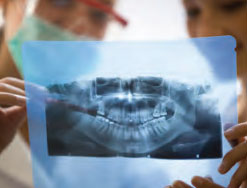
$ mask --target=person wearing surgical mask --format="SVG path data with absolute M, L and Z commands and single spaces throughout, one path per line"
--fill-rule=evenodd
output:
M 237 75 L 241 85 L 241 92 L 238 99 L 239 124 L 225 131 L 225 138 L 231 143 L 235 142 L 235 147 L 225 155 L 221 164 L 218 170 L 221 174 L 227 173 L 233 166 L 239 162 L 239 166 L 229 182 L 229 188 L 247 188 L 247 1 L 245 0 L 182 0 L 187 14 L 187 27 L 190 37 L 205 37 L 210 36 L 231 35 L 236 39 L 237 45 L 236 49 L 237 57 Z M 215 184 L 211 178 L 199 177 L 197 176 L 192 178 L 192 183 L 195 188 L 224 188 L 220 185 Z M 176 181 L 172 184 L 174 185 L 166 186 L 172 188 L 192 188 L 191 186 L 181 181 Z
M 21 132 L 28 143 L 28 132 L 26 116 L 25 97 L 23 77 L 21 49 L 23 42 L 31 40 L 75 41 L 78 40 L 102 40 L 105 34 L 109 21 L 113 20 L 118 22 L 124 26 L 127 24 L 126 20 L 116 13 L 113 8 L 116 0 L 0 0 L 3 10 L 4 24 L 2 28 L 0 55 L 0 153 L 10 143 L 19 127 L 21 127 Z

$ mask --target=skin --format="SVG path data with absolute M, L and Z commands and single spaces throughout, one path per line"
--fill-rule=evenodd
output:
M 214 36 L 229 35 L 233 36 L 236 40 L 237 44 L 236 53 L 237 51 L 237 75 L 242 85 L 242 93 L 239 97 L 238 102 L 239 118 L 239 122 L 243 122 L 247 121 L 247 116 L 246 118 L 247 110 L 247 46 L 247 21 L 246 23 L 247 15 L 247 4 L 246 0 L 182 0 L 187 13 L 187 29 L 190 37 L 201 37 Z
M 246 188 L 247 186 L 247 152 L 247 140 L 242 138 L 247 136 L 247 123 L 242 123 L 238 125 L 237 125 L 230 129 L 225 132 L 225 136 L 226 138 L 229 142 L 234 141 L 238 139 L 243 139 L 243 141 L 241 142 L 225 155 L 220 166 L 219 166 L 218 170 L 221 174 L 225 174 L 235 165 L 239 162 L 239 166 L 235 173 L 233 175 L 228 186 L 228 188 Z M 195 176 L 197 177 L 193 177 L 191 182 L 194 187 L 197 188 L 223 188 L 223 186 L 216 184 L 211 179 Z M 174 188 L 192 188 L 191 186 L 181 181 L 175 181 L 172 185 L 167 187 Z
M 239 166 L 230 181 L 229 188 L 247 188 L 247 121 L 247 79 L 247 21 L 246 23 L 247 15 L 247 0 L 184 0 L 183 1 L 187 14 L 187 26 L 189 34 L 192 37 L 221 36 L 219 35 L 230 35 L 234 36 L 237 42 L 237 46 L 236 50 L 237 54 L 237 72 L 238 78 L 241 82 L 242 86 L 242 92 L 238 99 L 239 124 L 235 126 L 231 129 L 225 132 L 226 139 L 230 142 L 238 140 L 238 145 L 235 147 L 225 155 L 218 170 L 222 174 L 226 174 L 233 166 L 239 162 Z M 224 188 L 221 186 L 216 184 L 210 179 L 196 176 L 192 178 L 192 185 L 197 188 Z M 174 188 L 193 188 L 182 181 L 175 181 L 173 184 L 167 187 Z
M 69 1 L 64 5 L 58 5 L 60 1 L 66 2 L 66 0 L 40 0 L 37 4 L 34 13 L 36 15 L 50 23 L 55 25 L 63 29 L 71 32 L 77 35 L 82 35 L 92 37 L 100 41 L 104 36 L 110 17 L 98 9 L 86 5 L 76 0 Z M 3 8 L 5 24 L 3 30 L 3 38 L 0 50 L 0 79 L 6 80 L 16 78 L 23 79 L 17 69 L 7 46 L 7 41 L 11 39 L 16 33 L 20 27 L 22 22 L 25 11 L 26 0 L 0 0 L 0 4 Z M 28 144 L 29 142 L 27 120 L 25 111 L 25 107 L 19 104 L 20 101 L 10 104 L 8 104 L 9 110 L 3 109 L 1 106 L 6 102 L 7 98 L 0 98 L 0 127 L 1 136 L 6 138 L 0 138 L 0 152 L 8 144 L 9 144 L 17 130 L 20 130 L 22 135 Z M 97 0 L 100 2 L 110 7 L 114 6 L 116 0 Z M 12 90 L 8 90 L 8 97 L 12 94 L 16 94 L 16 91 Z M 15 112 L 16 114 L 17 120 L 13 119 Z M 6 128 L 11 127 L 10 130 Z M 7 134 L 2 134 L 3 132 Z
M 11 142 L 20 125 L 25 121 L 26 115 L 26 106 L 25 108 L 26 101 L 24 89 L 24 82 L 21 80 L 13 78 L 3 78 L 5 79 L 0 79 L 0 105 L 5 107 L 0 107 L 0 122 L 1 128 L 0 126 L 1 131 L 0 138 L 0 153 L 4 150 L 7 145 Z

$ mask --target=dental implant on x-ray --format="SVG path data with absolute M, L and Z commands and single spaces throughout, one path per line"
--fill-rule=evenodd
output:
M 112 156 L 135 157 L 170 158 L 216 158 L 221 157 L 222 153 L 221 142 L 221 122 L 219 113 L 217 107 L 217 101 L 209 97 L 210 89 L 210 85 L 194 85 L 182 82 L 155 77 L 115 78 L 108 78 L 98 77 L 92 80 L 87 80 L 63 84 L 55 84 L 48 87 L 50 95 L 46 103 L 47 134 L 48 142 L 48 151 L 50 155 L 63 155 L 107 157 Z

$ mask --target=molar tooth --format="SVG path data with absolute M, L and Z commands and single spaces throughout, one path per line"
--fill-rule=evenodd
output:
M 120 119 L 120 114 L 118 110 L 117 109 L 114 109 L 110 110 L 108 117 L 110 119 L 114 121 L 119 122 L 119 121 L 121 118 Z
M 145 116 L 142 110 L 141 110 L 139 114 L 139 118 L 141 123 L 143 124 L 145 121 L 144 120 L 144 116 Z
M 166 107 L 166 103 L 161 103 L 161 113 L 159 113 L 163 116 L 167 115 Z
M 167 122 L 165 117 L 164 117 L 158 121 L 160 121 L 160 122 L 158 126 L 162 133 L 163 132 L 167 131 Z
M 149 119 L 149 111 L 145 110 L 144 113 L 144 117 L 143 117 L 145 122 L 147 122 Z
M 153 120 L 153 114 L 151 110 L 149 111 L 148 112 L 148 119 L 149 121 Z
M 107 117 L 112 120 L 113 120 L 114 117 L 112 111 L 110 111 Z
M 118 137 L 118 130 L 119 128 L 114 124 L 110 124 L 111 127 L 110 127 L 112 131 L 112 135 L 116 137 L 117 139 Z
M 157 117 L 156 118 L 160 116 L 160 108 L 161 108 L 160 104 L 157 104 L 154 109 L 153 116 L 153 117 Z
M 151 124 L 149 123 L 150 124 L 146 126 L 148 133 L 151 137 L 153 136 L 157 136 L 156 135 L 153 128 Z
M 158 126 L 153 126 L 152 128 L 155 135 L 158 136 L 160 135 L 160 129 L 159 131 Z
M 98 120 L 96 124 L 95 123 L 96 128 L 95 126 L 96 130 L 101 132 L 103 129 L 105 125 L 103 125 L 103 123 Z
M 143 138 L 147 138 L 148 134 L 147 128 L 143 126 L 139 128 L 139 133 Z
M 100 122 L 99 121 L 98 127 L 98 131 L 103 132 L 105 132 L 107 130 L 108 126 L 108 124 Z
M 104 102 L 100 102 L 99 104 L 97 113 L 104 116 L 105 114 L 105 107 Z

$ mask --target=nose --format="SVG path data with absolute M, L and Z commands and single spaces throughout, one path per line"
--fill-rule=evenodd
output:
M 220 22 L 217 18 L 217 15 L 212 13 L 205 13 L 207 14 L 202 14 L 201 20 L 202 21 L 198 22 L 198 26 L 196 32 L 197 37 L 202 37 L 219 36 L 225 35 L 228 34 L 224 32 L 224 29 Z

